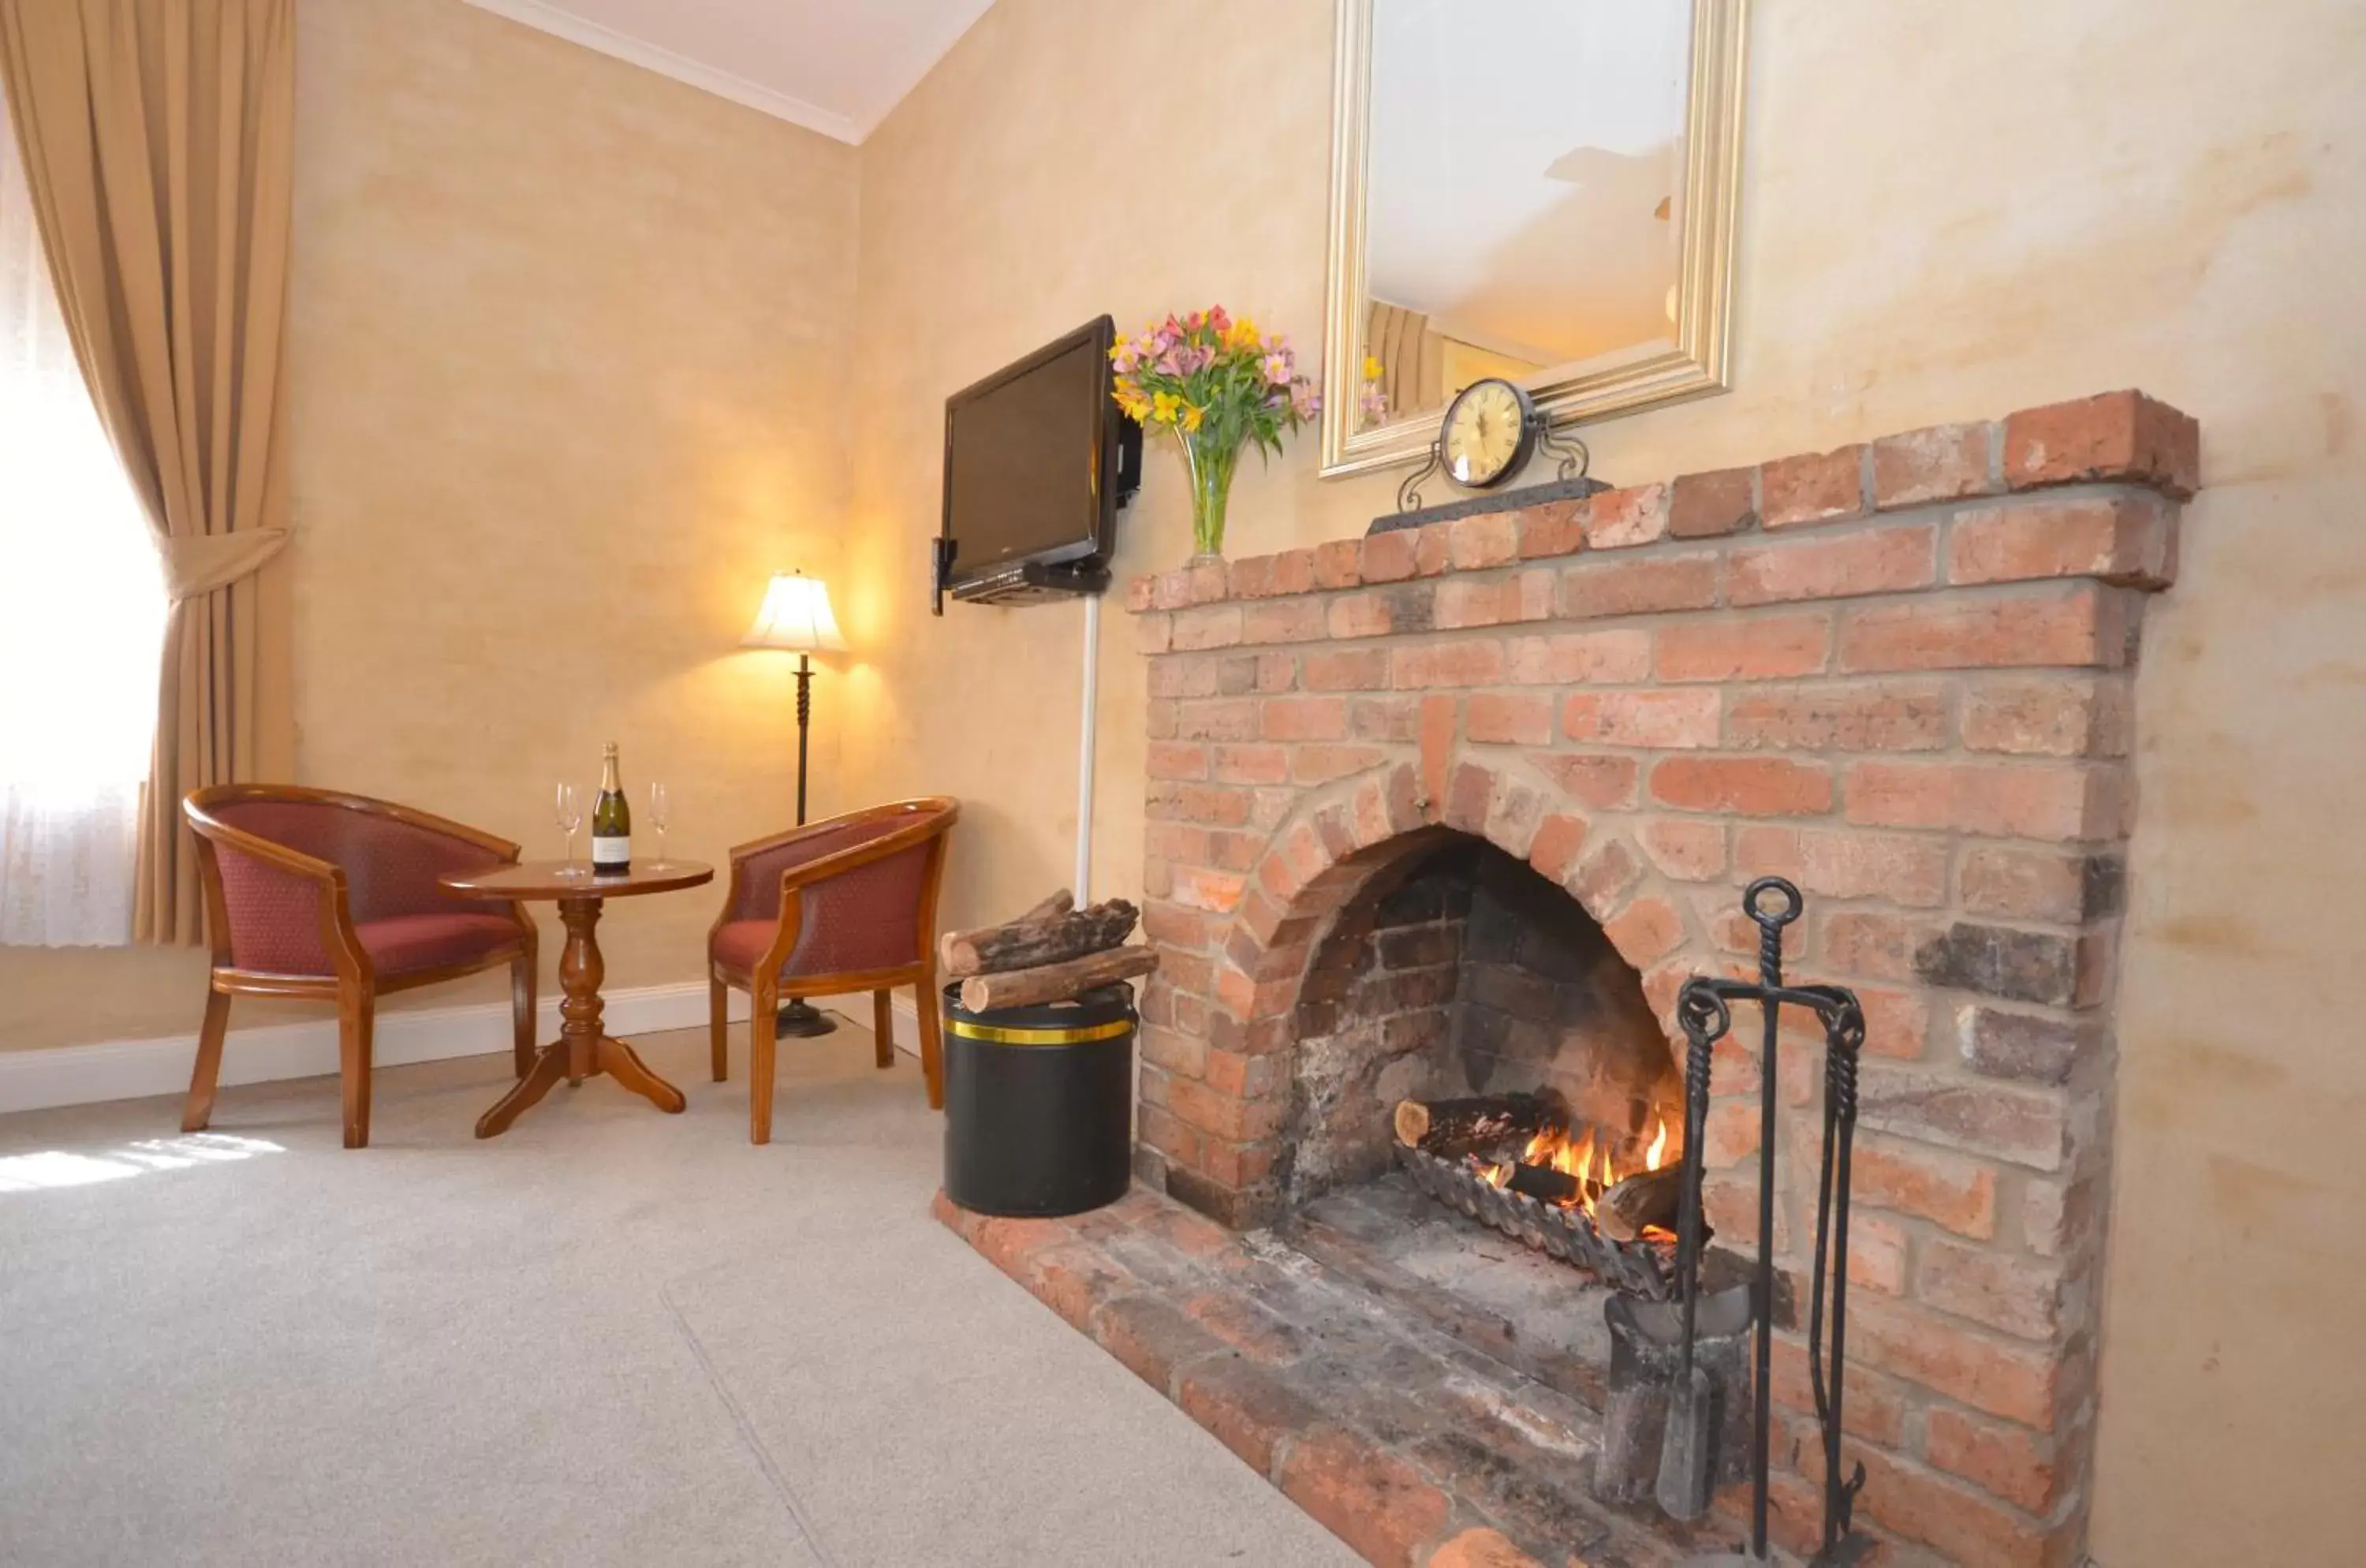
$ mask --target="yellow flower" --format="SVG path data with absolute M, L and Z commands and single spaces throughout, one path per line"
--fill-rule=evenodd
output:
M 1130 387 L 1121 386 L 1115 389 L 1115 400 L 1122 412 L 1130 417 L 1139 420 L 1150 412 L 1151 404 L 1139 391 Z
M 1253 321 L 1245 317 L 1234 321 L 1224 336 L 1224 346 L 1229 349 L 1257 349 L 1260 345 L 1259 333 Z
M 1152 418 L 1158 423 L 1175 423 L 1182 404 L 1181 400 L 1177 394 L 1160 390 L 1154 395 L 1152 409 Z
M 1182 429 L 1188 432 L 1196 432 L 1201 427 L 1205 411 L 1200 407 L 1194 404 L 1183 408 L 1179 423 Z
M 1376 357 L 1369 355 L 1364 360 L 1362 370 L 1363 378 L 1367 380 L 1379 380 L 1384 373 L 1381 362 Z

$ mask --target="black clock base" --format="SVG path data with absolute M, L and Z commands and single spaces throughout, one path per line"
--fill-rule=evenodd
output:
M 1595 478 L 1579 478 L 1566 480 L 1559 479 L 1520 489 L 1478 494 L 1462 500 L 1374 518 L 1368 529 L 1368 536 L 1467 516 L 1512 510 L 1560 500 L 1581 500 L 1614 487 Z

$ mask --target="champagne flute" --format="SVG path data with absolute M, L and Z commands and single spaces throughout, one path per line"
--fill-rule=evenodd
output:
M 566 834 L 565 858 L 559 874 L 562 878 L 579 875 L 573 863 L 572 850 L 573 837 L 580 826 L 582 815 L 580 802 L 576 787 L 571 784 L 561 782 L 556 787 L 554 808 L 554 821 Z
M 665 864 L 665 839 L 670 811 L 670 795 L 667 785 L 663 782 L 651 781 L 648 793 L 648 818 L 658 836 L 658 857 L 650 869 L 658 869 Z

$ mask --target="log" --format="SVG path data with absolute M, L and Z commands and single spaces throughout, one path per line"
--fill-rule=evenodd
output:
M 962 981 L 961 1004 L 971 1012 L 1071 999 L 1090 988 L 1149 973 L 1157 967 L 1159 954 L 1148 945 L 1114 948 L 1051 964 L 973 976 Z
M 1678 1227 L 1682 1200 L 1682 1167 L 1681 1163 L 1628 1178 L 1614 1184 L 1598 1199 L 1594 1211 L 1595 1228 L 1609 1239 L 1623 1242 L 1636 1240 L 1646 1227 L 1658 1227 L 1673 1233 Z
M 1022 924 L 1044 921 L 1067 914 L 1075 908 L 1072 892 L 1065 888 L 1061 888 L 1023 913 L 1011 924 Z
M 1533 1197 L 1549 1203 L 1567 1203 L 1575 1201 L 1583 1193 L 1583 1184 L 1578 1177 L 1551 1168 L 1525 1164 L 1515 1164 L 1505 1184 L 1507 1190 Z
M 1394 1111 L 1393 1124 L 1398 1142 L 1445 1157 L 1484 1150 L 1552 1128 L 1565 1128 L 1570 1111 L 1565 1099 L 1550 1089 L 1534 1094 L 1523 1093 L 1432 1101 L 1401 1100 Z
M 952 978 L 1045 966 L 1121 945 L 1130 934 L 1139 915 L 1134 906 L 1121 898 L 1045 917 L 1033 910 L 1020 921 L 963 932 L 946 932 L 940 944 L 941 969 L 946 977 Z

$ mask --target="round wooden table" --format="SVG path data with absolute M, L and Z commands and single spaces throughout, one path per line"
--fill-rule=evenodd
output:
M 477 872 L 445 873 L 438 881 L 456 894 L 517 900 L 556 900 L 568 936 L 558 971 L 563 994 L 559 1039 L 542 1047 L 531 1069 L 475 1123 L 478 1138 L 497 1136 L 563 1077 L 571 1085 L 604 1073 L 669 1113 L 681 1113 L 686 1102 L 681 1091 L 651 1071 L 628 1045 L 602 1032 L 603 964 L 594 933 L 604 899 L 688 888 L 713 881 L 713 867 L 701 863 L 668 859 L 659 863 L 637 863 L 624 875 L 593 875 L 582 862 L 531 861 Z

